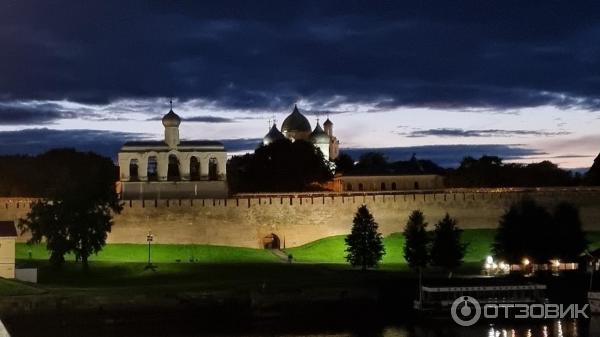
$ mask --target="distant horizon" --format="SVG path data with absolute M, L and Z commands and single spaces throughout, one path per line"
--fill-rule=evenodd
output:
M 549 159 L 537 157 L 544 154 L 535 152 L 517 145 L 494 144 L 484 145 L 450 144 L 448 145 L 434 145 L 399 147 L 361 148 L 341 148 L 339 152 L 350 155 L 356 162 L 363 153 L 374 152 L 381 153 L 391 162 L 410 160 L 413 154 L 420 160 L 429 160 L 443 168 L 449 169 L 458 167 L 463 158 L 468 156 L 477 159 L 483 156 L 498 156 L 506 163 L 516 163 L 525 164 L 536 163 Z M 93 152 L 109 158 L 116 163 L 116 157 L 118 150 L 125 142 L 113 141 L 111 144 L 104 143 L 98 148 L 95 143 L 81 144 L 74 146 L 66 143 L 62 146 L 50 147 L 45 148 L 35 143 L 30 145 L 25 151 L 17 152 L 5 143 L 0 143 L 0 156 L 15 155 L 36 156 L 52 150 L 63 149 L 73 149 L 84 152 Z M 253 152 L 254 148 L 245 147 L 250 144 L 259 144 L 262 139 L 235 139 L 219 140 L 224 143 L 229 157 Z M 593 160 L 588 166 L 573 168 L 561 168 L 570 171 L 584 173 L 592 166 Z M 231 151 L 228 145 L 234 147 Z

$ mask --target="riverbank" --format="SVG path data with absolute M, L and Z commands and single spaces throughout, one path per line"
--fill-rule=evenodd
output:
M 13 296 L 8 300 L 4 297 L 0 299 L 0 310 L 2 318 L 13 337 L 94 336 L 217 336 L 272 336 L 288 334 L 292 331 L 298 335 L 312 335 L 315 331 L 324 336 L 338 336 L 340 331 L 355 331 L 358 335 L 379 336 L 385 326 L 410 323 L 429 328 L 454 329 L 459 327 L 448 318 L 436 318 L 433 326 L 431 319 L 415 316 L 410 306 L 416 295 L 417 280 L 404 271 L 377 271 L 366 273 L 355 271 L 342 271 L 337 279 L 324 269 L 320 275 L 312 275 L 312 282 L 303 287 L 292 284 L 240 284 L 236 290 L 202 290 L 194 285 L 179 283 L 137 287 L 133 286 L 104 288 L 82 287 L 48 289 L 48 294 Z M 546 284 L 551 302 L 556 303 L 556 296 L 560 294 L 567 303 L 572 303 L 576 297 L 585 294 L 586 279 L 580 275 L 570 275 L 563 277 L 542 277 L 529 280 Z M 315 272 L 323 268 L 336 270 L 335 266 L 312 266 L 285 272 L 288 276 L 279 278 L 284 281 L 289 277 L 308 278 L 307 272 Z M 449 282 L 447 278 L 428 275 L 425 282 L 448 283 L 479 282 L 481 279 L 455 279 Z M 244 282 L 245 276 L 241 273 L 239 282 Z M 529 281 L 515 278 L 515 282 Z
M 92 262 L 89 273 L 83 273 L 78 265 L 69 262 L 61 272 L 55 271 L 45 264 L 40 265 L 41 283 L 33 288 L 45 293 L 0 296 L 0 316 L 11 331 L 19 331 L 24 336 L 43 336 L 30 322 L 36 322 L 35 326 L 54 331 L 78 331 L 82 329 L 102 331 L 123 326 L 139 326 L 143 330 L 159 322 L 171 326 L 183 322 L 181 326 L 198 327 L 188 322 L 199 322 L 205 329 L 218 331 L 261 324 L 277 324 L 304 319 L 314 323 L 320 319 L 332 321 L 367 313 L 373 315 L 381 310 L 382 290 L 393 285 L 402 294 L 416 292 L 407 290 L 416 288 L 412 274 L 399 267 L 371 271 L 364 273 L 344 265 L 319 265 L 274 263 L 256 264 L 158 264 L 155 271 L 144 269 L 144 264 Z M 397 306 L 410 307 L 410 298 L 395 301 Z M 84 327 L 79 327 L 80 322 L 86 322 Z
M 53 270 L 47 263 L 39 263 L 40 285 L 28 285 L 20 282 L 8 281 L 19 290 L 11 296 L 0 296 L 0 318 L 25 315 L 54 315 L 57 311 L 95 314 L 144 311 L 171 312 L 181 312 L 198 310 L 204 308 L 209 313 L 225 311 L 248 316 L 301 316 L 303 312 L 315 312 L 316 308 L 338 311 L 369 307 L 405 311 L 409 311 L 417 293 L 417 276 L 404 265 L 389 266 L 364 272 L 345 265 L 327 264 L 286 264 L 282 263 L 246 264 L 157 264 L 155 270 L 145 269 L 145 264 L 92 262 L 88 272 L 82 271 L 79 265 L 70 262 L 60 271 Z M 547 284 L 549 298 L 559 303 L 572 303 L 574 299 L 584 299 L 589 277 L 585 274 L 571 273 L 558 277 L 548 275 L 531 278 L 515 277 L 503 278 L 501 282 L 535 282 Z M 449 280 L 444 272 L 432 270 L 425 274 L 425 283 L 465 285 L 494 281 L 489 278 L 476 278 L 480 264 L 470 263 L 462 267 L 455 278 Z

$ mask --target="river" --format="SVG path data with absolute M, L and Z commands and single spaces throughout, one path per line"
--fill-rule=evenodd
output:
M 382 324 L 378 322 L 355 324 L 361 317 L 350 317 L 348 321 L 353 321 L 352 326 L 348 328 L 341 327 L 338 321 L 333 328 L 321 322 L 313 326 L 309 323 L 283 325 L 279 324 L 257 324 L 238 326 L 236 321 L 232 321 L 221 329 L 204 329 L 201 317 L 194 321 L 170 321 L 162 322 L 158 320 L 136 322 L 132 324 L 103 324 L 99 326 L 95 324 L 88 325 L 84 323 L 72 325 L 55 324 L 43 322 L 16 322 L 12 325 L 6 324 L 12 337 L 34 337 L 38 336 L 51 337 L 87 336 L 92 337 L 110 336 L 129 337 L 147 337 L 160 336 L 183 337 L 224 336 L 241 337 L 276 336 L 307 336 L 322 337 L 345 336 L 406 337 L 575 337 L 593 337 L 600 336 L 600 317 L 596 317 L 591 320 L 545 320 L 488 322 L 480 323 L 470 327 L 461 327 L 448 320 L 428 320 L 417 323 L 395 324 Z

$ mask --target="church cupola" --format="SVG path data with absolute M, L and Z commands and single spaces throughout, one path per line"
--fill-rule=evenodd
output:
M 172 107 L 172 100 L 171 102 L 171 108 L 169 112 L 165 115 L 164 115 L 162 119 L 162 123 L 165 128 L 165 142 L 170 148 L 174 148 L 178 145 L 180 141 L 179 136 L 179 130 L 178 128 L 181 122 L 181 118 L 177 114 L 173 112 Z
M 322 129 L 318 121 L 315 128 L 310 135 L 310 138 L 313 143 L 325 144 L 329 144 L 330 138 L 328 134 Z
M 293 141 L 296 140 L 308 140 L 311 132 L 311 126 L 308 120 L 299 110 L 295 104 L 292 113 L 285 118 L 281 126 L 281 131 L 285 137 Z
M 272 126 L 268 133 L 264 136 L 263 141 L 263 145 L 268 145 L 273 142 L 277 140 L 284 139 L 285 137 L 278 129 L 275 122 Z

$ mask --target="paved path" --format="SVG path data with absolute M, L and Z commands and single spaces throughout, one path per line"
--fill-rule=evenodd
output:
M 280 259 L 283 262 L 288 262 L 288 255 L 284 252 L 282 250 L 276 249 L 270 249 L 270 252 Z M 1 334 L 0 336 L 1 337 Z

